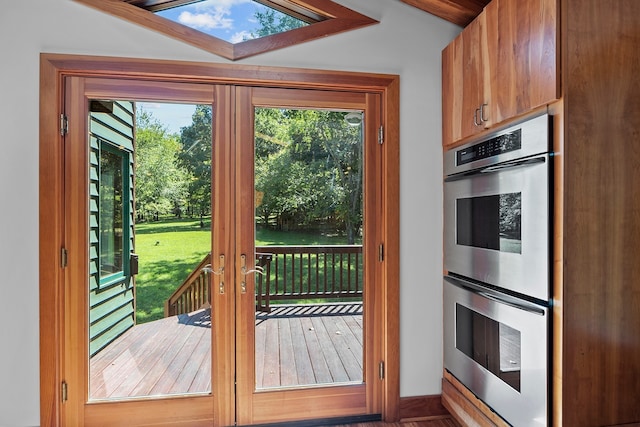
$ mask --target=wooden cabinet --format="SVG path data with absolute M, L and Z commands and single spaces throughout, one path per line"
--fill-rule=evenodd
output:
M 535 108 L 549 103 L 558 98 L 557 59 L 556 41 L 558 24 L 556 0 L 494 0 L 484 9 L 488 44 L 487 54 L 490 76 L 490 91 L 489 118 L 495 124 L 499 123 L 527 112 Z
M 485 68 L 488 63 L 484 58 L 487 46 L 485 24 L 485 14 L 481 13 L 443 52 L 443 92 L 449 95 L 443 97 L 443 139 L 446 145 L 454 142 L 484 130 L 480 108 L 485 108 L 489 100 L 490 93 L 488 89 L 489 73 Z
M 640 273 L 640 112 L 640 0 L 561 0 L 562 97 L 555 116 L 555 186 L 554 339 L 554 425 L 593 427 L 640 423 Z
M 553 119 L 553 264 L 551 394 L 551 425 L 559 427 L 588 426 L 640 425 L 640 261 L 640 78 L 640 0 L 517 0 L 518 9 L 508 10 L 509 0 L 494 0 L 484 11 L 488 41 L 498 39 L 499 55 L 492 60 L 491 83 L 491 117 L 496 123 L 521 114 L 541 102 Z M 541 17 L 555 22 L 560 32 L 553 36 L 556 30 L 532 31 Z M 446 376 L 442 399 L 447 402 L 466 402 L 456 397 Z M 509 31 L 505 30 L 504 16 L 518 17 Z M 511 101 L 502 101 L 497 92 L 512 92 Z M 557 61 L 552 61 L 552 44 L 562 52 Z M 457 403 L 455 408 L 465 416 L 474 412 Z M 457 143 L 452 134 L 446 134 L 445 144 Z M 487 414 L 470 398 L 471 406 Z M 489 57 L 496 54 L 489 41 Z M 507 47 L 514 49 L 509 57 Z M 443 118 L 452 119 L 444 111 Z M 558 98 L 554 101 L 554 87 Z M 445 86 L 445 97 L 450 89 Z
M 468 137 L 553 101 L 558 97 L 556 57 L 557 13 L 556 0 L 493 0 L 473 22 L 448 46 L 443 50 L 442 59 L 443 99 L 443 146 L 448 147 Z

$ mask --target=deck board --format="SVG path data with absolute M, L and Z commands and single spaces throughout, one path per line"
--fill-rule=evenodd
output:
M 324 322 L 319 318 L 312 318 L 313 327 L 318 337 L 322 351 L 322 354 L 329 368 L 331 374 L 332 382 L 336 382 L 340 383 L 349 381 L 349 378 L 343 363 L 340 359 L 338 352 L 333 349 L 334 344 Z
M 295 384 L 315 384 L 316 380 L 305 335 L 303 331 L 302 320 L 299 318 L 289 319 L 289 325 L 291 329 L 291 335 L 293 346 L 293 350 L 295 362 L 296 382 Z
M 322 349 L 317 335 L 314 330 L 312 320 L 308 317 L 301 318 L 301 323 L 305 336 L 305 341 L 307 345 L 308 352 L 313 369 L 316 383 L 321 384 L 332 382 L 332 376 L 326 361 L 322 353 Z
M 362 381 L 362 304 L 356 303 L 319 305 L 274 305 L 271 313 L 257 313 L 255 334 L 256 346 L 256 389 Z M 95 355 L 90 362 L 90 395 L 92 400 L 194 393 L 209 393 L 211 389 L 211 317 L 208 309 L 184 315 L 175 316 L 135 326 Z
M 201 393 L 210 391 L 210 366 L 201 362 L 208 352 L 210 358 L 211 326 L 209 309 L 189 314 L 174 316 L 135 326 L 93 357 L 90 362 L 90 395 L 92 399 L 99 399 L 176 394 L 181 393 Z M 204 370 L 200 367 L 209 366 L 208 370 Z

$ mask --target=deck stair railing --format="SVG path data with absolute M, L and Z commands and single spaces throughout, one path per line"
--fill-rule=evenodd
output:
M 271 301 L 286 301 L 312 299 L 337 299 L 346 300 L 362 298 L 363 292 L 362 245 L 333 245 L 327 246 L 310 245 L 306 246 L 256 246 L 256 266 L 259 266 L 262 274 L 255 274 L 256 311 L 270 312 Z M 210 293 L 211 278 L 208 267 L 211 263 L 210 253 L 200 263 L 183 283 L 169 298 L 165 303 L 165 316 L 169 316 L 192 312 L 211 304 Z
M 190 274 L 187 278 L 165 302 L 165 307 L 164 309 L 165 317 L 192 312 L 211 304 L 210 291 L 210 271 L 207 267 L 211 264 L 211 256 L 209 253 Z

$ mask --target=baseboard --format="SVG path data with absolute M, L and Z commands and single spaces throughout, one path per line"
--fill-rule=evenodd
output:
M 441 395 L 429 395 L 427 396 L 403 397 L 400 398 L 400 417 L 401 421 L 418 420 L 425 420 L 442 418 L 446 418 L 451 416 L 447 409 L 442 404 Z

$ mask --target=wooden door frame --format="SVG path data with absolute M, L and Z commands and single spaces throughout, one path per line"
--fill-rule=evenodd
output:
M 381 263 L 381 299 L 383 306 L 378 308 L 382 321 L 372 332 L 380 340 L 385 368 L 384 378 L 381 382 L 380 408 L 384 421 L 397 421 L 399 416 L 399 149 L 399 77 L 395 75 L 205 63 L 56 54 L 40 54 L 40 108 L 39 246 L 40 356 L 40 425 L 58 425 L 62 424 L 64 345 L 64 297 L 65 271 L 63 267 L 64 225 L 64 139 L 61 135 L 61 115 L 64 110 L 64 80 L 66 76 L 98 77 L 171 82 L 248 85 L 309 89 L 347 90 L 379 94 L 382 99 L 381 113 L 384 135 L 381 182 L 382 187 L 380 209 L 381 245 L 384 245 L 384 259 Z

